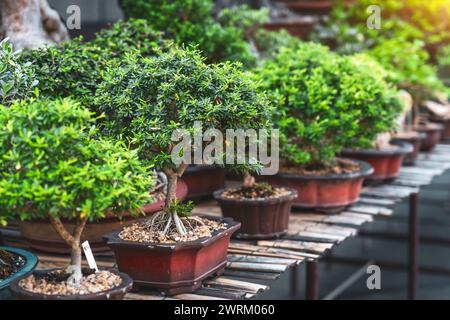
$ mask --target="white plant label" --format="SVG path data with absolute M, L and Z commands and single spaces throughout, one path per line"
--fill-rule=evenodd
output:
M 86 241 L 82 243 L 82 247 L 86 258 L 89 266 L 91 269 L 95 269 L 97 273 L 98 272 L 98 268 L 94 257 L 88 241 Z

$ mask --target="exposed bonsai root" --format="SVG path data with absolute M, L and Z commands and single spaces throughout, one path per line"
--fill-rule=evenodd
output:
M 171 213 L 160 211 L 152 216 L 148 221 L 144 222 L 144 224 L 149 230 L 149 232 L 161 232 L 162 236 L 167 236 L 169 237 L 174 234 L 185 235 L 189 232 L 194 230 L 197 224 L 204 225 L 204 223 L 198 219 L 192 219 L 192 217 L 186 218 L 180 218 L 175 212 Z M 190 220 L 196 221 L 196 224 L 192 225 L 189 221 Z
M 66 273 L 70 274 L 69 278 L 67 279 L 67 283 L 69 286 L 78 287 L 80 286 L 81 280 L 83 276 L 82 273 L 81 267 L 76 265 L 71 265 L 67 267 L 65 271 Z

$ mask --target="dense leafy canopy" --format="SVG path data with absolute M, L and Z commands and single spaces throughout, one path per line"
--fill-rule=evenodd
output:
M 20 59 L 23 63 L 32 64 L 36 70 L 36 77 L 39 82 L 38 86 L 41 96 L 48 97 L 67 97 L 71 96 L 88 104 L 102 78 L 102 74 L 107 65 L 119 64 L 126 53 L 136 51 L 145 56 L 153 55 L 165 46 L 159 32 L 154 32 L 144 20 L 131 20 L 114 24 L 111 29 L 102 30 L 91 42 L 86 42 L 80 37 L 61 44 L 23 52 Z
M 135 212 L 149 201 L 148 190 L 153 186 L 153 180 L 146 167 L 142 166 L 135 151 L 130 151 L 121 143 L 94 139 L 95 131 L 93 124 L 95 120 L 90 112 L 71 100 L 43 101 L 31 101 L 14 102 L 10 108 L 0 108 L 0 209 L 3 215 L 7 214 L 25 219 L 32 218 L 44 218 L 49 214 L 58 217 L 72 218 L 85 217 L 91 219 L 102 218 L 109 209 L 119 214 L 124 210 Z
M 257 92 L 255 84 L 242 72 L 237 64 L 227 63 L 216 65 L 206 65 L 197 51 L 189 49 L 185 50 L 174 47 L 170 51 L 153 58 L 144 58 L 134 55 L 128 56 L 122 68 L 111 68 L 107 70 L 104 81 L 99 87 L 94 104 L 98 113 L 104 113 L 103 131 L 108 135 L 115 137 L 121 135 L 132 142 L 140 151 L 141 158 L 154 161 L 158 169 L 174 168 L 170 155 L 175 143 L 170 140 L 175 129 L 192 129 L 195 121 L 201 121 L 203 130 L 214 128 L 224 133 L 226 129 L 235 129 L 260 128 L 267 125 L 270 112 L 265 96 Z
M 167 38 L 174 39 L 176 43 L 187 46 L 191 45 L 196 47 L 206 58 L 208 63 L 216 63 L 224 61 L 238 61 L 247 66 L 255 65 L 256 59 L 255 51 L 247 40 L 251 30 L 268 19 L 267 10 L 252 10 L 245 6 L 240 6 L 230 9 L 224 9 L 215 18 L 213 10 L 214 5 L 212 0 L 175 0 L 171 1 L 161 0 L 121 0 L 124 13 L 129 17 L 146 19 L 153 28 L 164 32 Z
M 7 39 L 0 42 L 0 104 L 7 107 L 15 100 L 24 99 L 33 95 L 34 87 L 39 83 L 35 79 L 34 70 L 31 65 L 31 63 L 20 64 L 18 60 L 18 53 L 13 51 L 13 48 Z
M 261 80 L 262 89 L 272 93 L 272 100 L 276 108 L 273 120 L 281 131 L 281 156 L 288 165 L 318 166 L 331 164 L 339 151 L 345 146 L 366 147 L 371 144 L 377 134 L 388 131 L 392 126 L 394 117 L 401 107 L 393 91 L 384 80 L 385 75 L 375 62 L 364 56 L 343 57 L 329 51 L 326 47 L 312 43 L 304 43 L 295 48 L 285 48 L 273 60 L 269 60 L 260 68 L 256 70 L 256 77 Z

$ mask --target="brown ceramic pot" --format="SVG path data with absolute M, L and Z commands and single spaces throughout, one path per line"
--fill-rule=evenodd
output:
M 158 243 L 145 243 L 126 241 L 119 238 L 119 232 L 114 232 L 104 237 L 108 245 L 114 252 L 119 270 L 130 275 L 137 286 L 143 286 L 152 288 L 169 295 L 191 292 L 199 288 L 204 279 L 212 275 L 220 274 L 225 268 L 227 261 L 227 252 L 230 239 L 233 233 L 240 227 L 240 223 L 227 219 L 223 219 L 216 217 L 207 218 L 223 221 L 228 227 L 224 230 L 215 231 L 211 238 L 202 238 L 194 241 L 162 244 Z
M 188 187 L 188 193 L 187 198 L 190 199 L 208 196 L 212 196 L 213 192 L 224 187 L 225 185 L 225 171 L 223 168 L 211 166 L 203 165 L 199 165 L 195 166 L 190 166 L 188 167 L 180 180 L 185 182 Z
M 273 185 L 282 185 L 292 188 L 297 191 L 298 195 L 297 199 L 293 203 L 292 207 L 303 209 L 312 209 L 330 212 L 337 212 L 359 200 L 359 195 L 365 177 L 369 176 L 373 171 L 370 165 L 362 161 L 357 161 L 360 165 L 360 171 L 346 174 L 331 174 L 319 176 L 281 173 L 273 176 L 262 176 L 261 179 L 267 181 Z
M 419 150 L 426 152 L 433 150 L 435 146 L 439 143 L 444 127 L 442 124 L 432 123 L 428 123 L 426 124 L 416 125 L 411 127 L 412 129 L 413 130 L 424 133 L 427 135 L 426 139 L 422 141 L 421 149 Z
M 286 233 L 288 229 L 289 217 L 293 201 L 297 198 L 297 194 L 296 190 L 289 188 L 289 194 L 277 198 L 253 199 L 230 199 L 221 195 L 228 189 L 222 189 L 215 192 L 214 197 L 218 202 L 221 208 L 223 217 L 229 217 L 236 221 L 241 222 L 241 227 L 239 231 L 236 235 L 237 238 L 250 239 L 264 239 L 280 237 Z
M 391 141 L 392 143 L 401 142 L 405 142 L 410 143 L 413 147 L 413 151 L 405 156 L 403 160 L 403 165 L 414 165 L 415 162 L 419 154 L 420 148 L 423 140 L 425 140 L 427 136 L 425 133 L 421 133 L 416 131 L 409 131 L 407 132 L 400 133 L 394 137 Z
M 31 292 L 26 290 L 22 288 L 19 284 L 20 279 L 16 280 L 10 285 L 10 289 L 12 293 L 17 299 L 22 300 L 122 300 L 126 293 L 131 290 L 133 284 L 133 280 L 127 275 L 123 273 L 119 272 L 115 270 L 108 270 L 118 275 L 122 278 L 122 283 L 118 286 L 109 290 L 103 291 L 98 293 L 81 295 L 47 295 L 36 293 Z M 50 269 L 48 270 L 35 270 L 32 274 L 43 274 L 59 269 Z
M 30 247 L 40 251 L 54 253 L 70 253 L 70 249 L 67 245 L 56 232 L 49 221 L 45 219 L 22 221 L 19 224 L 22 235 Z M 93 252 L 102 252 L 110 250 L 103 240 L 103 235 L 110 233 L 116 230 L 121 230 L 125 226 L 134 223 L 138 219 L 143 217 L 132 217 L 126 212 L 121 220 L 110 214 L 107 218 L 98 221 L 87 223 L 82 238 L 83 241 L 88 240 Z M 152 204 L 147 205 L 143 208 L 146 216 L 149 216 L 156 212 L 160 211 L 164 205 L 164 201 L 160 200 Z M 177 186 L 176 197 L 183 200 L 186 196 L 188 191 L 185 183 L 180 181 Z M 74 229 L 75 225 L 72 221 L 63 219 L 64 224 L 68 230 Z
M 448 119 L 431 119 L 431 121 L 442 125 L 444 126 L 443 130 L 441 134 L 441 140 L 444 141 L 450 141 L 450 118 Z
M 374 171 L 367 179 L 367 180 L 375 182 L 380 182 L 398 177 L 403 160 L 405 156 L 413 151 L 413 147 L 411 144 L 404 142 L 393 142 L 393 148 L 386 150 L 369 149 L 365 150 L 361 150 L 347 149 L 343 150 L 341 154 L 346 157 L 353 159 L 356 159 L 364 161 L 368 163 L 373 167 Z
M 286 7 L 301 14 L 306 14 L 319 15 L 328 14 L 333 6 L 333 2 L 326 0 L 279 0 L 286 5 Z
M 283 29 L 287 31 L 293 36 L 298 37 L 305 40 L 308 39 L 309 35 L 312 31 L 314 27 L 315 21 L 305 20 L 300 20 L 296 21 L 276 21 L 270 22 L 264 25 L 264 28 L 269 31 L 277 31 Z

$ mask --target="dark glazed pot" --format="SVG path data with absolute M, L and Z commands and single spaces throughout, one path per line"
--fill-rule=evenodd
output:
M 328 14 L 331 10 L 333 6 L 333 2 L 328 0 L 280 0 L 288 9 L 299 12 L 301 14 L 306 15 L 304 14 L 315 15 L 323 15 Z
M 36 267 L 38 262 L 38 258 L 32 253 L 26 250 L 12 247 L 2 246 L 0 249 L 7 251 L 16 255 L 20 255 L 26 261 L 23 267 L 17 272 L 11 275 L 7 278 L 1 281 L 0 282 L 0 300 L 4 300 L 9 299 L 11 294 L 9 288 L 10 284 L 17 280 L 21 280 L 31 274 Z
M 442 124 L 432 123 L 428 123 L 426 124 L 413 126 L 412 129 L 416 131 L 424 133 L 427 135 L 426 139 L 422 141 L 421 149 L 419 150 L 426 152 L 433 150 L 435 146 L 439 143 L 444 127 Z
M 227 252 L 230 239 L 233 233 L 240 227 L 240 223 L 231 220 L 213 217 L 206 218 L 224 221 L 227 225 L 227 229 L 215 231 L 211 238 L 203 238 L 193 241 L 163 244 L 126 241 L 119 238 L 119 232 L 112 233 L 104 237 L 107 244 L 114 252 L 119 270 L 130 275 L 137 286 L 150 287 L 169 295 L 191 292 L 199 288 L 206 277 L 222 273 L 227 263 Z
M 413 131 L 402 133 L 394 137 L 391 141 L 391 143 L 395 143 L 402 142 L 410 143 L 413 147 L 413 151 L 405 156 L 403 160 L 403 165 L 414 165 L 417 158 L 423 141 L 426 139 L 427 135 L 424 133 Z
M 53 228 L 48 220 L 30 220 L 28 221 L 20 221 L 19 224 L 22 235 L 30 247 L 40 251 L 54 253 L 70 253 L 70 249 Z M 87 223 L 81 240 L 88 240 L 93 252 L 104 252 L 110 250 L 103 241 L 103 235 L 110 233 L 116 230 L 121 230 L 124 226 L 132 224 L 142 217 L 133 217 L 125 213 L 121 220 L 111 215 L 104 219 L 97 221 Z M 164 207 L 164 200 L 160 200 L 154 203 L 144 206 L 145 215 L 149 216 L 159 211 Z M 185 182 L 179 181 L 177 188 L 177 198 L 182 199 L 186 197 L 188 191 Z M 64 225 L 70 230 L 74 228 L 74 223 L 69 220 L 63 220 Z
M 88 294 L 80 295 L 47 295 L 36 293 L 31 292 L 24 289 L 19 285 L 19 280 L 14 281 L 11 285 L 11 290 L 13 294 L 17 299 L 22 300 L 122 300 L 126 293 L 131 290 L 133 284 L 133 280 L 127 275 L 123 273 L 119 272 L 115 270 L 107 270 L 116 274 L 122 278 L 122 283 L 118 286 L 114 288 L 104 291 L 97 293 Z M 34 274 L 43 274 L 59 269 L 51 269 L 47 270 L 38 270 L 34 271 Z
M 297 191 L 298 195 L 297 199 L 293 203 L 292 207 L 303 209 L 312 209 L 330 212 L 336 212 L 358 201 L 364 178 L 370 175 L 373 171 L 370 165 L 362 161 L 354 161 L 360 164 L 361 169 L 357 172 L 346 174 L 333 174 L 318 176 L 309 175 L 289 174 L 282 173 L 272 176 L 262 176 L 261 179 L 266 181 L 273 185 L 282 185 L 292 188 Z
M 277 198 L 255 199 L 232 199 L 221 196 L 228 189 L 222 189 L 215 192 L 214 197 L 220 205 L 223 216 L 232 218 L 233 220 L 241 222 L 241 227 L 239 231 L 236 235 L 237 238 L 248 239 L 266 239 L 279 237 L 285 234 L 288 229 L 289 217 L 293 201 L 297 198 L 297 192 L 293 189 L 287 188 L 291 193 Z
M 264 28 L 269 31 L 278 31 L 284 29 L 289 32 L 292 36 L 298 37 L 304 40 L 308 39 L 309 34 L 312 32 L 316 21 L 312 19 L 297 19 L 299 20 L 287 21 L 281 21 L 283 20 L 269 22 L 264 25 Z
M 380 182 L 398 177 L 403 160 L 405 156 L 413 151 L 413 147 L 411 144 L 404 142 L 396 142 L 392 144 L 396 147 L 388 150 L 379 150 L 373 149 L 361 150 L 345 149 L 341 154 L 352 159 L 356 159 L 368 162 L 372 166 L 374 170 L 373 174 L 366 179 L 373 182 Z
M 180 180 L 185 182 L 188 187 L 188 193 L 187 198 L 190 199 L 202 197 L 207 196 L 211 196 L 213 192 L 224 187 L 225 185 L 225 171 L 223 168 L 211 166 L 203 165 L 197 165 L 195 166 L 190 166 L 188 167 Z

